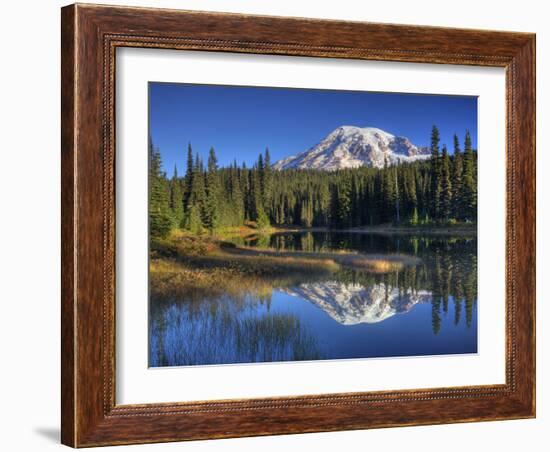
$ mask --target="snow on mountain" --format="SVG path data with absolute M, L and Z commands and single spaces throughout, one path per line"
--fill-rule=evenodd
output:
M 409 289 L 404 292 L 395 287 L 382 283 L 367 287 L 357 284 L 346 284 L 333 281 L 329 281 L 321 283 L 305 283 L 293 288 L 282 289 L 288 294 L 307 300 L 327 313 L 331 318 L 344 325 L 351 325 L 363 323 L 378 323 L 397 314 L 408 312 L 418 303 L 429 302 L 432 297 L 432 293 L 424 290 L 416 291 Z
M 346 168 L 353 168 L 364 166 L 383 168 L 385 161 L 390 165 L 403 162 L 408 162 L 430 158 L 430 150 L 424 147 L 420 148 L 411 143 L 407 138 L 393 135 L 380 129 L 372 127 L 341 126 L 336 129 L 316 145 L 304 152 L 278 161 L 272 166 L 276 169 L 316 169 L 329 171 Z

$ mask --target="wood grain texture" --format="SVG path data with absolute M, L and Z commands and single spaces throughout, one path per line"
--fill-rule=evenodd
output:
M 75 223 L 74 192 L 75 178 L 74 163 L 76 146 L 74 141 L 75 137 L 75 66 L 74 51 L 75 47 L 74 12 L 73 8 L 62 9 L 62 20 L 61 39 L 62 43 L 61 60 L 62 81 L 61 86 L 62 97 L 61 102 L 62 120 L 61 143 L 61 172 L 62 176 L 61 187 L 62 192 L 61 201 L 61 225 L 62 229 L 61 252 L 62 259 L 61 286 L 62 293 L 61 326 L 62 349 L 61 374 L 61 388 L 62 392 L 61 409 L 63 416 L 61 439 L 64 444 L 75 444 L 74 429 L 76 388 L 74 382 L 75 372 L 74 349 L 76 332 L 74 318 L 76 311 L 74 304 L 76 300 L 74 293 L 74 270 L 75 232 L 74 227 Z
M 535 39 L 533 34 L 240 15 L 76 4 L 62 9 L 62 443 L 76 447 L 337 430 L 534 417 L 535 413 Z M 123 46 L 415 62 L 506 67 L 507 142 L 506 311 L 506 384 L 502 385 L 221 401 L 120 406 L 115 404 L 115 204 L 114 75 L 116 48 Z

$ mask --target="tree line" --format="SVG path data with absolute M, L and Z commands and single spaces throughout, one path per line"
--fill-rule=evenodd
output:
M 188 145 L 186 174 L 179 176 L 176 167 L 170 178 L 163 169 L 161 151 L 149 141 L 149 204 L 150 232 L 152 236 L 163 237 L 173 228 L 183 228 L 195 233 L 251 223 L 262 229 L 270 225 L 277 226 L 324 227 L 337 229 L 385 224 L 410 225 L 452 224 L 458 222 L 476 223 L 477 217 L 477 151 L 473 149 L 470 134 L 466 132 L 462 149 L 458 136 L 454 136 L 454 153 L 450 155 L 446 145 L 441 146 L 439 130 L 435 125 L 432 129 L 430 144 L 431 158 L 424 161 L 391 165 L 386 162 L 383 168 L 360 167 L 329 172 L 309 169 L 291 169 L 279 171 L 273 169 L 269 149 L 260 154 L 250 169 L 245 163 L 239 166 L 236 161 L 226 167 L 219 167 L 215 150 L 211 147 L 206 161 Z

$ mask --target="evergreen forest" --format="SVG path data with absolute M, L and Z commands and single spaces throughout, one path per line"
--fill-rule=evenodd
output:
M 253 165 L 238 164 L 236 160 L 229 166 L 219 167 L 215 148 L 211 148 L 206 158 L 194 152 L 191 144 L 182 153 L 187 162 L 185 174 L 178 174 L 176 167 L 170 177 L 163 168 L 161 150 L 149 141 L 149 211 L 150 231 L 151 237 L 164 237 L 175 229 L 184 229 L 193 233 L 212 232 L 222 228 L 252 225 L 259 229 L 270 227 L 293 227 L 342 229 L 388 225 L 397 226 L 449 226 L 455 224 L 475 224 L 477 219 L 477 151 L 473 149 L 470 134 L 466 133 L 462 142 L 455 134 L 452 154 L 441 141 L 439 129 L 433 126 L 430 139 L 430 159 L 394 165 L 385 164 L 383 168 L 362 167 L 329 172 L 311 169 L 291 169 L 279 171 L 273 168 L 269 148 L 259 155 Z

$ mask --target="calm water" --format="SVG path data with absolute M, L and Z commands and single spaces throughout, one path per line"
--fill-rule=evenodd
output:
M 317 278 L 304 275 L 303 280 L 281 288 L 274 279 L 273 287 L 260 295 L 244 294 L 238 297 L 210 297 L 197 300 L 176 299 L 161 303 L 151 300 L 150 325 L 150 366 L 198 365 L 230 363 L 381 357 L 471 353 L 477 353 L 477 243 L 474 237 L 450 237 L 312 232 L 269 236 L 240 243 L 250 246 L 270 247 L 281 250 L 323 251 L 346 250 L 368 253 L 385 254 L 399 253 L 418 257 L 418 263 L 390 273 L 380 274 L 344 268 L 335 274 Z

